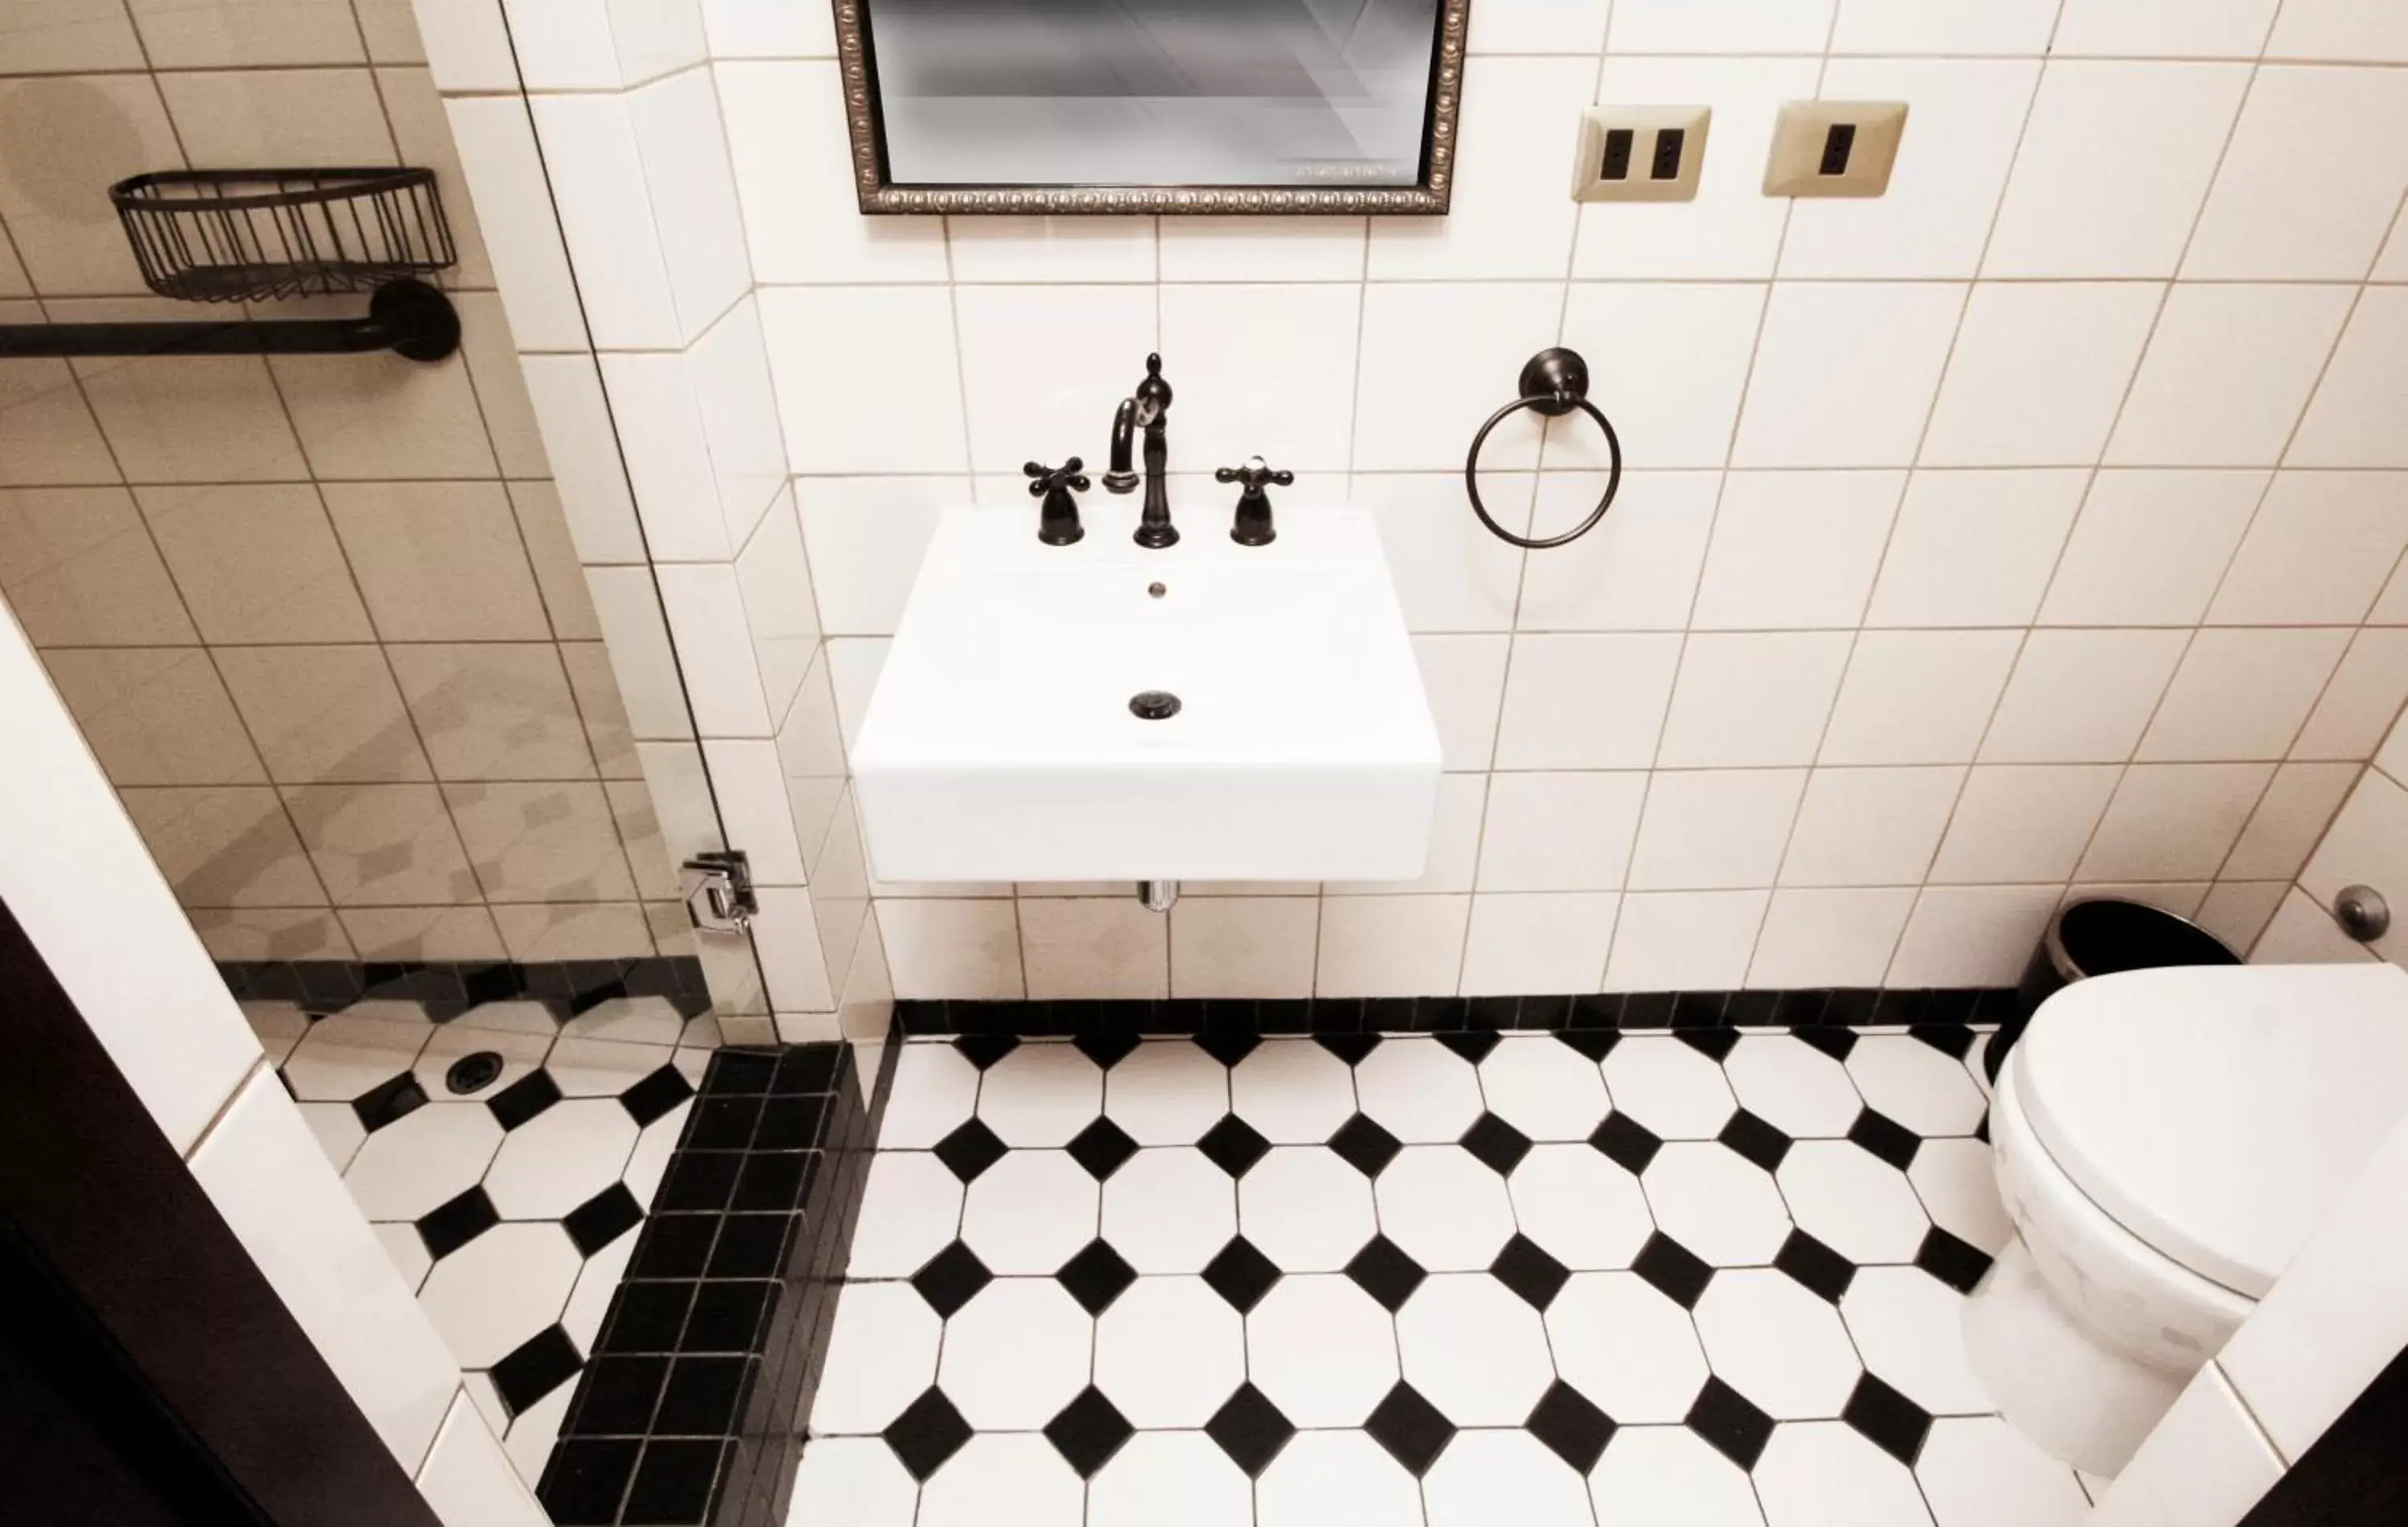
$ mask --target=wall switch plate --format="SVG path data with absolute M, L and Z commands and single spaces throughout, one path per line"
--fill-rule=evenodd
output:
M 1611 106 L 1589 108 L 1583 114 L 1571 191 L 1575 201 L 1687 201 L 1696 196 L 1712 113 L 1708 107 L 1641 107 Z
M 1766 195 L 1799 197 L 1878 197 L 1885 193 L 1899 150 L 1908 108 L 1904 103 L 1810 100 L 1784 103 L 1780 111 L 1763 188 Z

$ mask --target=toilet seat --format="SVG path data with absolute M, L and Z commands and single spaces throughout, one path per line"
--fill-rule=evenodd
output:
M 2393 1124 L 2408 1110 L 2408 973 L 2387 964 L 2157 970 L 2103 976 L 2067 987 L 2047 1001 L 2009 1059 L 2014 1085 L 2000 1102 L 2019 1114 L 2034 1143 L 2071 1184 L 2137 1239 L 2181 1267 L 2253 1300 L 2262 1295 Z

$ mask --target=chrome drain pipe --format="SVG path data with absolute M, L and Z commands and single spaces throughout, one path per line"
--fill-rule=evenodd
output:
M 1169 880 L 1147 880 L 1137 883 L 1137 898 L 1148 911 L 1168 915 L 1177 900 L 1179 893 L 1178 882 Z

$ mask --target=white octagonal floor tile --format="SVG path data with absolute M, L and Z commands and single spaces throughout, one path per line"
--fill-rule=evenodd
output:
M 1526 1430 L 1460 1433 L 1440 1455 L 1423 1480 L 1428 1527 L 1494 1527 L 1504 1522 L 1518 1527 L 1592 1527 L 1585 1481 Z
M 1549 1035 L 1529 1035 L 1505 1038 L 1479 1065 L 1480 1080 L 1488 1109 L 1535 1141 L 1584 1141 L 1611 1108 L 1598 1064 Z
M 1813 1140 L 1793 1144 L 1774 1175 L 1798 1226 L 1853 1261 L 1861 1264 L 1912 1262 L 1930 1225 L 1905 1174 L 1849 1141 Z
M 1361 1110 L 1405 1144 L 1456 1142 L 1484 1109 L 1477 1073 L 1471 1064 L 1434 1040 L 1424 1037 L 1387 1038 L 1354 1069 Z
M 1243 1318 L 1197 1276 L 1140 1277 L 1096 1318 L 1094 1382 L 1132 1424 L 1141 1429 L 1197 1428 L 1204 1425 L 1247 1377 L 1246 1339 Z
M 626 1041 L 563 1037 L 553 1044 L 545 1066 L 566 1097 L 618 1097 L 652 1073 L 671 1062 L 674 1046 Z
M 846 1284 L 839 1296 L 824 1366 L 808 1423 L 812 1434 L 867 1434 L 880 1433 L 927 1389 L 935 1379 L 942 1326 L 939 1317 L 908 1282 L 862 1282 Z
M 930 1152 L 881 1149 L 871 1158 L 848 1265 L 848 1275 L 856 1278 L 907 1278 L 956 1237 L 962 1217 L 964 1188 L 959 1179 Z
M 1367 1433 L 1356 1431 L 1301 1432 L 1285 1446 L 1255 1483 L 1255 1527 L 1425 1527 L 1419 1482 Z
M 1273 1144 L 1317 1144 L 1326 1141 L 1357 1111 L 1351 1067 L 1318 1043 L 1302 1039 L 1275 1039 L 1262 1044 L 1230 1071 L 1232 1111 Z
M 1388 1238 L 1428 1271 L 1466 1271 L 1487 1268 L 1515 1230 L 1512 1204 L 1503 1179 L 1467 1150 L 1455 1145 L 1406 1146 L 1375 1181 L 1379 1224 Z
M 1599 1527 L 1762 1527 L 1763 1520 L 1746 1473 L 1684 1426 L 1628 1426 L 1616 1431 L 1588 1482 Z
M 1354 1427 L 1365 1421 L 1398 1378 L 1397 1338 L 1391 1315 L 1346 1276 L 1324 1275 L 1283 1277 L 1245 1318 L 1249 1377 L 1291 1422 L 1300 1427 Z
M 1778 1427 L 1752 1474 L 1769 1527 L 1933 1527 L 1912 1472 L 1842 1421 L 1789 1423 Z
M 1155 1432 L 1134 1435 L 1089 1482 L 1085 1527 L 1248 1527 L 1254 1519 L 1251 1481 L 1218 1446 L 1199 1432 Z
M 1767 1268 L 1718 1272 L 1694 1310 L 1698 1331 L 1714 1373 L 1773 1419 L 1784 1420 L 1838 1417 L 1861 1373 L 1856 1351 L 1837 1310 L 1783 1273 Z
M 507 1219 L 560 1218 L 619 1179 L 638 1138 L 638 1126 L 615 1099 L 584 1099 L 561 1102 L 506 1135 L 484 1182 L 498 1212 Z
M 542 1222 L 496 1225 L 437 1262 L 419 1293 L 420 1302 L 463 1368 L 485 1369 L 559 1319 L 584 1260 L 560 1224 Z
M 1492 1275 L 1440 1274 L 1426 1279 L 1396 1316 L 1404 1378 L 1451 1421 L 1461 1427 L 1521 1425 L 1555 1376 L 1540 1314 Z
M 433 1033 L 433 1027 L 422 1019 L 376 1017 L 353 1014 L 339 1014 L 317 1020 L 296 1043 L 281 1068 L 295 1099 L 304 1102 L 350 1102 L 394 1076 L 409 1072 L 418 1054 Z
M 553 1044 L 548 1036 L 464 1029 L 455 1024 L 436 1028 L 418 1056 L 412 1071 L 429 1100 L 489 1099 L 524 1077 L 537 1067 L 544 1064 Z M 502 1067 L 486 1084 L 460 1093 L 449 1086 L 447 1073 L 457 1060 L 477 1052 L 491 1052 L 502 1058 Z
M 962 1218 L 961 1237 L 992 1272 L 1001 1275 L 1053 1274 L 1097 1235 L 1099 1196 L 1097 1183 L 1066 1151 L 1031 1149 L 1010 1151 L 968 1185 Z
M 1275 1146 L 1238 1182 L 1240 1231 L 1283 1272 L 1338 1272 L 1377 1233 L 1371 1181 L 1326 1145 Z
M 1710 1372 L 1688 1313 L 1633 1273 L 1608 1272 L 1574 1275 L 1550 1304 L 1544 1318 L 1556 1368 L 1565 1380 L 1618 1422 L 1678 1422 L 1686 1416 Z
M 1628 1115 L 1661 1138 L 1671 1140 L 1710 1140 L 1718 1134 L 1738 1106 L 1721 1068 L 1713 1059 L 1669 1036 L 1641 1035 L 1624 1038 L 1603 1060 L 1603 1073 L 1613 1108 Z
M 1063 1146 L 1102 1112 L 1103 1073 L 1081 1050 L 1066 1043 L 1023 1044 L 988 1069 L 980 1083 L 977 1114 L 1008 1145 L 1022 1147 Z
M 1998 1190 L 1994 1152 L 1989 1143 L 1972 1137 L 1924 1141 L 1908 1171 L 1908 1176 L 1931 1221 L 1955 1235 L 1994 1256 L 2014 1237 L 2014 1228 Z
M 1103 1112 L 1133 1139 L 1144 1145 L 1192 1145 L 1229 1111 L 1229 1071 L 1222 1062 L 1185 1040 L 1145 1042 L 1105 1073 Z
M 343 1179 L 363 1212 L 370 1220 L 414 1220 L 479 1184 L 505 1139 L 500 1126 L 483 1103 L 428 1103 L 370 1135 L 352 1156 Z
M 1714 1267 L 1761 1266 L 1770 1264 L 1791 1230 L 1789 1215 L 1772 1176 L 1731 1149 L 1717 1143 L 1674 1142 L 1661 1148 L 1641 1177 L 1656 1224 L 1667 1234 Z
M 1141 1148 L 1101 1186 L 1100 1235 L 1140 1274 L 1198 1274 L 1237 1232 L 1236 1183 L 1199 1150 L 1184 1146 Z
M 1727 1078 L 1741 1104 L 1794 1138 L 1843 1138 L 1863 1104 L 1842 1064 L 1800 1040 L 1786 1034 L 1750 1034 L 1742 1037 L 1723 1062 Z
M 878 1142 L 881 1151 L 932 1147 L 972 1116 L 982 1079 L 977 1068 L 950 1044 L 914 1040 L 901 1045 Z
M 1960 1061 L 1909 1035 L 1869 1035 L 1857 1041 L 1844 1065 L 1869 1106 L 1917 1133 L 1926 1136 L 1970 1135 L 1982 1119 L 1987 1103 Z
M 346 1173 L 366 1139 L 366 1131 L 350 1102 L 300 1102 L 295 1105 L 325 1156 L 338 1174 Z
M 912 1527 L 920 1490 L 890 1448 L 880 1438 L 812 1437 L 805 1442 L 792 1493 L 797 1506 L 790 1521 L 805 1521 L 813 1516 L 851 1527 Z M 801 1505 L 808 1501 L 812 1511 L 807 1516 Z
M 1962 1334 L 1963 1296 L 1915 1266 L 1860 1268 L 1841 1301 L 1840 1311 L 1866 1367 L 1927 1410 L 1940 1415 L 1991 1412 L 1994 1406 L 1968 1360 Z
M 1998 1417 L 1942 1418 L 1934 1422 L 1914 1469 L 1939 1527 L 2053 1527 L 2084 1520 L 2088 1505 L 2072 1470 L 2050 1458 Z
M 1091 1369 L 1093 1320 L 1052 1277 L 997 1278 L 947 1321 L 937 1382 L 973 1427 L 980 1430 L 1031 1430 L 1043 1427 L 1087 1385 Z
M 1534 1147 L 1506 1180 L 1520 1231 L 1571 1271 L 1627 1268 L 1655 1228 L 1638 1179 L 1601 1153 L 1585 1145 L 1543 1145 Z
M 1084 1485 L 1057 1450 L 1039 1433 L 989 1433 L 975 1435 L 922 1486 L 915 1527 L 1076 1527 L 1084 1506 Z M 806 1524 L 823 1521 L 854 1527 L 854 1519 L 836 1513 L 822 1517 L 797 1512 L 794 1521 Z

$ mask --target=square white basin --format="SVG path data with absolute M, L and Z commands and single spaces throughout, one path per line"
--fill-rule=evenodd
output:
M 943 511 L 853 750 L 856 791 L 874 873 L 886 881 L 1244 880 L 1412 880 L 1423 871 L 1440 767 L 1438 737 L 1375 528 L 1364 510 L 1281 504 L 1275 541 L 1251 548 L 1231 541 L 1229 499 L 1178 509 L 1182 540 L 1159 551 L 1132 544 L 1136 504 L 1092 496 L 1082 505 L 1087 534 L 1067 548 L 1039 542 L 1036 506 L 955 507 Z M 1131 699 L 1151 690 L 1177 696 L 1177 713 L 1151 721 L 1132 713 Z

